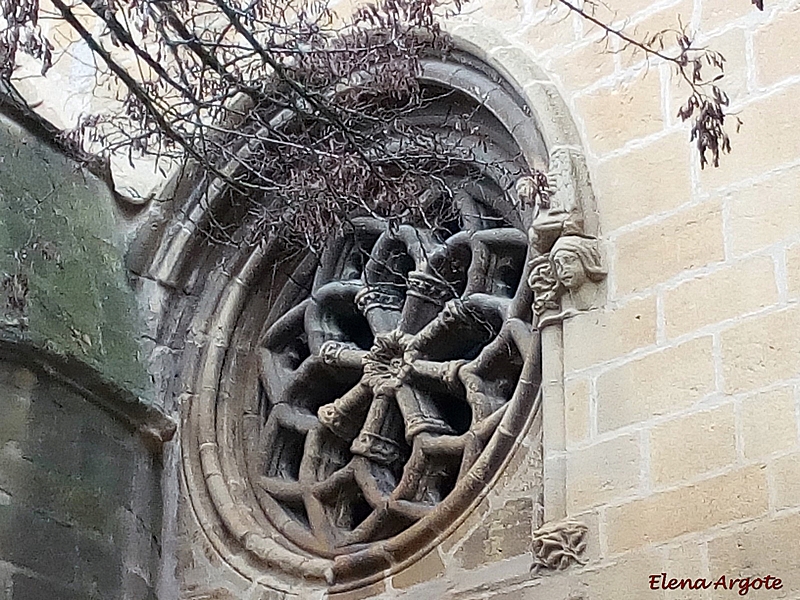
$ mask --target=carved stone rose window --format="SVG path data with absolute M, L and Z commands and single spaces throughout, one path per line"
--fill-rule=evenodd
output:
M 190 398 L 183 449 L 184 469 L 194 512 L 209 541 L 237 571 L 255 580 L 268 572 L 279 589 L 287 574 L 341 590 L 375 580 L 406 565 L 452 530 L 478 501 L 538 415 L 542 369 L 540 333 L 544 321 L 564 318 L 563 308 L 582 310 L 599 294 L 580 296 L 588 285 L 599 286 L 603 273 L 595 241 L 583 234 L 579 187 L 586 169 L 570 150 L 548 152 L 536 121 L 521 96 L 494 71 L 473 58 L 456 52 L 446 60 L 426 59 L 421 79 L 432 100 L 410 118 L 456 144 L 471 148 L 476 164 L 468 179 L 461 171 L 442 172 L 452 209 L 435 225 L 412 219 L 390 227 L 380 219 L 355 215 L 349 232 L 330 241 L 322 253 L 285 261 L 268 243 L 245 255 L 229 249 L 221 258 L 208 248 L 195 251 L 213 268 L 192 273 L 201 300 L 192 307 L 189 347 L 198 348 L 187 360 L 185 392 Z M 530 172 L 549 165 L 553 184 L 547 204 L 528 197 Z M 538 429 L 528 439 L 541 443 Z M 533 460 L 541 461 L 541 451 L 532 451 Z
M 330 552 L 391 537 L 431 513 L 469 472 L 504 417 L 514 394 L 524 392 L 518 385 L 524 364 L 535 350 L 524 293 L 520 293 L 527 249 L 526 235 L 466 196 L 460 206 L 464 229 L 447 237 L 424 228 L 404 225 L 391 232 L 380 220 L 364 219 L 357 221 L 357 233 L 332 245 L 323 255 L 309 294 L 267 329 L 260 352 L 261 399 L 259 409 L 264 421 L 255 455 L 249 457 L 250 472 L 260 503 L 276 524 L 291 518 L 293 537 L 307 549 Z

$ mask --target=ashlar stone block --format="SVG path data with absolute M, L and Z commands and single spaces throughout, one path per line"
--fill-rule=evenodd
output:
M 758 29 L 754 35 L 754 41 L 757 81 L 762 85 L 770 85 L 792 76 L 800 73 L 800 45 L 795 43 L 796 33 L 800 25 L 800 13 L 794 12 L 789 12 L 781 14 L 771 22 Z
M 691 197 L 690 167 L 691 155 L 685 132 L 680 131 L 664 137 L 629 152 L 602 162 L 595 169 L 594 185 L 600 212 L 602 225 L 605 231 L 611 232 L 618 228 L 663 211 L 672 210 L 689 201 Z
M 732 146 L 736 150 L 724 156 L 718 168 L 706 168 L 701 173 L 700 182 L 703 189 L 709 191 L 761 175 L 777 167 L 791 163 L 800 159 L 800 136 L 796 136 L 796 125 L 800 117 L 800 105 L 797 101 L 800 85 L 795 84 L 763 98 L 750 102 L 741 108 L 737 115 L 743 123 L 738 131 L 734 130 L 730 132 Z M 780 197 L 762 193 L 758 197 L 763 200 L 780 201 Z M 753 193 L 751 186 L 745 185 L 742 189 Z M 726 0 L 716 0 L 727 5 L 734 5 Z M 750 10 L 751 6 L 745 2 L 744 10 Z
M 581 89 L 614 72 L 615 68 L 614 52 L 605 41 L 599 40 L 588 44 L 558 58 L 553 60 L 553 68 L 567 90 L 572 91 Z
M 646 298 L 633 300 L 622 305 L 605 311 L 592 311 L 578 315 L 566 321 L 564 325 L 564 358 L 565 372 L 569 374 L 574 371 L 623 356 L 638 348 L 645 347 L 654 343 L 656 336 L 656 304 L 654 295 Z
M 590 432 L 590 391 L 588 379 L 584 378 L 567 382 L 565 386 L 565 420 L 567 441 L 568 445 L 587 439 Z
M 736 317 L 775 304 L 778 300 L 778 292 L 775 277 L 775 266 L 771 256 L 759 256 L 731 265 L 708 275 L 704 275 L 682 282 L 678 287 L 665 291 L 665 309 L 666 331 L 669 338 L 687 333 L 707 325 Z
M 779 451 L 785 451 L 798 445 L 798 432 L 795 402 L 793 388 L 788 386 L 752 395 L 741 402 L 741 432 L 744 456 L 748 459 L 759 459 Z
M 800 308 L 795 306 L 787 309 L 748 319 L 723 332 L 720 337 L 722 350 L 724 389 L 727 393 L 738 393 L 753 390 L 797 375 L 800 370 L 800 338 L 796 333 L 800 324 Z
M 478 527 L 455 553 L 456 560 L 466 569 L 471 570 L 487 564 L 530 552 L 531 536 L 533 530 L 534 514 L 533 500 L 529 497 L 508 500 L 503 506 L 488 513 L 483 523 Z
M 763 515 L 768 509 L 767 481 L 763 465 L 754 465 L 690 485 L 659 493 L 618 506 L 609 508 L 607 512 L 607 534 L 609 553 L 623 552 L 664 541 L 692 532 L 699 532 L 718 525 Z
M 661 100 L 661 84 L 658 68 L 644 69 L 635 79 L 597 90 L 576 99 L 577 113 L 586 126 L 588 144 L 594 153 L 601 155 L 620 148 L 630 141 L 656 133 L 664 128 Z
M 721 203 L 712 201 L 688 208 L 651 225 L 646 225 L 619 236 L 615 244 L 616 267 L 614 271 L 617 283 L 617 292 L 620 296 L 649 288 L 659 283 L 667 281 L 682 272 L 724 260 L 724 249 L 722 211 Z
M 796 572 L 796 560 L 800 547 L 797 532 L 800 528 L 800 515 L 793 514 L 788 516 L 772 520 L 765 519 L 745 526 L 742 530 L 719 536 L 708 543 L 709 568 L 711 573 L 726 574 L 730 577 L 763 577 L 769 574 L 782 579 L 782 586 L 780 590 L 757 590 L 749 592 L 745 597 L 754 597 L 758 599 L 795 597 L 800 590 L 800 580 L 794 576 Z
M 797 208 L 800 197 L 800 166 L 732 192 L 730 202 L 730 224 L 729 228 L 732 254 L 739 255 L 772 245 L 800 231 L 800 212 Z
M 700 412 L 672 420 L 654 427 L 650 435 L 650 467 L 653 484 L 659 487 L 677 484 L 704 472 L 711 471 L 733 463 L 736 459 L 736 433 L 733 402 L 709 411 Z
M 719 28 L 740 18 L 750 13 L 752 7 L 748 2 L 743 6 L 739 3 L 733 3 L 726 0 L 703 0 L 702 5 L 700 26 L 703 31 L 707 32 Z
M 567 499 L 569 511 L 578 511 L 607 502 L 630 493 L 640 487 L 641 453 L 638 434 L 628 434 L 567 453 Z
M 774 509 L 779 510 L 794 508 L 800 505 L 800 453 L 795 452 L 776 459 L 769 465 L 770 479 L 774 501 Z
M 712 339 L 709 335 L 647 355 L 640 359 L 626 363 L 601 375 L 597 383 L 598 432 L 602 433 L 624 426 L 647 420 L 655 416 L 665 415 L 687 407 L 714 390 L 715 386 Z

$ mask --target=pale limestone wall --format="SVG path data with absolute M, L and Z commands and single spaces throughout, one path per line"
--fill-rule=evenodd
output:
M 565 489 L 564 499 L 551 492 L 545 499 L 546 512 L 581 519 L 589 528 L 586 564 L 556 574 L 531 575 L 531 535 L 543 518 L 536 501 L 541 446 L 535 423 L 488 494 L 454 532 L 412 566 L 371 587 L 330 595 L 331 600 L 393 599 L 512 600 L 641 600 L 645 598 L 715 599 L 737 595 L 737 591 L 648 590 L 648 576 L 666 571 L 670 577 L 710 578 L 772 575 L 783 579 L 783 589 L 749 592 L 755 598 L 800 598 L 800 579 L 794 566 L 800 554 L 800 451 L 797 425 L 799 368 L 800 207 L 791 194 L 800 182 L 800 141 L 791 126 L 800 122 L 800 105 L 792 95 L 800 90 L 800 44 L 793 34 L 800 19 L 789 4 L 773 2 L 764 14 L 730 1 L 659 4 L 657 12 L 642 2 L 616 6 L 643 30 L 672 24 L 679 13 L 729 58 L 726 87 L 743 127 L 732 135 L 734 150 L 719 169 L 702 171 L 688 141 L 688 128 L 674 116 L 687 90 L 676 89 L 668 68 L 624 53 L 611 54 L 579 20 L 511 1 L 470 5 L 449 26 L 460 43 L 504 72 L 534 101 L 553 88 L 540 84 L 547 75 L 567 105 L 588 158 L 609 266 L 609 293 L 605 308 L 571 319 L 564 324 L 564 394 L 544 407 L 544 432 L 557 441 L 546 445 L 546 491 Z M 276 593 L 232 576 L 197 535 L 180 541 L 192 558 L 179 564 L 186 598 L 276 598 Z M 322 598 L 324 593 L 298 589 L 283 598 Z M 554 133 L 569 127 L 568 119 L 542 124 Z M 557 338 L 545 350 L 558 351 Z
M 731 111 L 743 121 L 739 132 L 730 124 L 733 151 L 718 168 L 701 170 L 686 127 L 675 115 L 688 90 L 676 84 L 668 65 L 649 62 L 620 49 L 573 15 L 508 0 L 468 5 L 451 30 L 495 59 L 522 51 L 552 79 L 569 107 L 588 157 L 609 264 L 609 294 L 607 308 L 573 318 L 564 325 L 566 470 L 566 512 L 589 525 L 588 565 L 535 579 L 528 574 L 529 549 L 510 559 L 496 551 L 504 546 L 513 554 L 525 527 L 504 522 L 505 508 L 525 500 L 506 486 L 522 475 L 511 468 L 491 491 L 496 503 L 470 517 L 467 523 L 480 521 L 465 539 L 442 544 L 436 553 L 391 579 L 385 598 L 593 599 L 724 598 L 737 591 L 650 591 L 647 576 L 665 571 L 673 578 L 781 576 L 783 589 L 750 591 L 748 598 L 800 598 L 800 580 L 795 567 L 800 554 L 800 449 L 797 424 L 800 407 L 800 139 L 795 128 L 800 126 L 800 15 L 797 2 L 770 2 L 761 14 L 744 1 L 706 0 L 649 3 L 645 0 L 616 1 L 609 4 L 628 20 L 628 30 L 642 33 L 676 26 L 678 15 L 709 47 L 723 52 L 728 62 L 722 86 L 732 99 Z M 366 590 L 340 598 L 370 597 Z M 545 477 L 560 477 L 557 471 L 545 469 Z M 519 74 L 522 65 L 507 65 Z
M 483 569 L 484 590 L 460 593 L 479 574 L 442 546 L 438 557 L 416 567 L 419 580 L 433 575 L 431 564 L 441 560 L 439 596 L 430 582 L 406 594 L 397 589 L 390 597 L 514 598 L 723 598 L 733 591 L 649 591 L 648 574 L 667 571 L 671 577 L 774 576 L 783 578 L 782 590 L 750 591 L 748 598 L 799 598 L 800 582 L 795 566 L 800 555 L 800 450 L 798 434 L 800 362 L 800 158 L 800 41 L 797 37 L 800 15 L 797 2 L 768 2 L 764 14 L 753 10 L 747 1 L 707 0 L 650 3 L 646 0 L 613 1 L 610 6 L 629 18 L 629 30 L 642 33 L 676 25 L 678 13 L 709 47 L 722 51 L 729 61 L 722 85 L 732 98 L 731 111 L 743 121 L 739 133 L 731 123 L 733 154 L 724 157 L 720 168 L 701 171 L 685 126 L 675 115 L 687 92 L 674 83 L 670 68 L 624 52 L 608 53 L 599 33 L 572 16 L 509 0 L 469 5 L 453 30 L 496 58 L 503 51 L 496 44 L 525 52 L 555 83 L 575 119 L 589 162 L 609 264 L 609 292 L 607 308 L 574 318 L 564 325 L 566 445 L 566 511 L 590 525 L 589 564 L 536 580 L 524 576 L 522 560 L 502 561 Z M 488 530 L 498 513 L 488 512 L 483 523 Z

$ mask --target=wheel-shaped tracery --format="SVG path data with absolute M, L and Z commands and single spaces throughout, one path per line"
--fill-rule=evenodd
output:
M 404 224 L 394 229 L 377 219 L 355 219 L 353 234 L 331 244 L 321 257 L 309 295 L 277 320 L 265 331 L 260 348 L 261 413 L 264 417 L 255 456 L 248 463 L 258 499 L 273 523 L 303 548 L 331 556 L 396 534 L 429 514 L 467 474 L 498 427 L 517 390 L 524 363 L 535 358 L 538 340 L 530 325 L 530 295 L 524 279 L 528 243 L 525 233 L 501 219 L 492 208 L 464 195 L 458 206 L 464 229 L 455 233 Z
M 438 140 L 468 149 L 459 165 L 443 167 L 425 198 L 437 220 L 425 214 L 384 221 L 369 214 L 351 214 L 352 227 L 318 255 L 288 258 L 271 239 L 255 247 L 198 247 L 195 256 L 206 267 L 192 271 L 199 300 L 185 311 L 192 332 L 182 379 L 188 400 L 182 451 L 189 495 L 203 530 L 230 566 L 253 581 L 267 580 L 278 589 L 294 591 L 300 581 L 338 591 L 361 586 L 404 568 L 457 526 L 522 443 L 527 426 L 538 422 L 536 400 L 542 373 L 538 333 L 532 322 L 533 293 L 527 282 L 537 261 L 526 234 L 534 219 L 534 208 L 517 198 L 514 183 L 534 166 L 547 164 L 543 138 L 522 99 L 497 73 L 467 54 L 424 60 L 422 78 L 426 104 L 407 117 L 415 125 L 435 133 Z M 248 230 L 248 221 L 228 216 L 232 229 Z M 527 438 L 539 445 L 539 430 Z

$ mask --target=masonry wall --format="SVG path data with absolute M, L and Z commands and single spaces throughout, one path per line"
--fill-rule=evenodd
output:
M 154 598 L 161 546 L 160 465 L 139 437 L 106 412 L 52 378 L 11 362 L 0 360 L 0 554 L 0 599 L 5 600 L 145 600 Z
M 535 578 L 526 571 L 532 559 L 524 542 L 526 498 L 512 488 L 520 474 L 513 469 L 498 482 L 494 504 L 485 506 L 464 539 L 442 545 L 436 554 L 391 580 L 386 597 L 489 598 L 494 600 L 559 599 L 721 598 L 738 595 L 738 590 L 650 590 L 649 575 L 667 572 L 669 578 L 780 577 L 781 590 L 749 590 L 748 598 L 800 598 L 800 577 L 795 570 L 800 553 L 800 218 L 800 4 L 769 0 L 763 13 L 740 0 L 611 1 L 619 24 L 640 36 L 684 23 L 700 44 L 722 52 L 728 61 L 720 85 L 732 98 L 728 120 L 733 152 L 722 157 L 720 168 L 701 167 L 689 139 L 689 127 L 677 117 L 678 108 L 688 97 L 687 85 L 679 85 L 672 67 L 624 48 L 567 10 L 511 0 L 467 4 L 464 15 L 454 20 L 450 30 L 496 60 L 522 50 L 552 80 L 570 108 L 588 157 L 610 266 L 608 306 L 565 322 L 566 513 L 590 526 L 587 565 Z M 597 6 L 597 16 L 614 19 L 613 11 Z M 407 590 L 407 582 L 429 580 Z
M 800 86 L 800 3 L 787 0 L 766 0 L 766 10 L 760 13 L 746 0 L 609 0 L 610 11 L 598 5 L 598 17 L 614 20 L 637 36 L 685 24 L 700 43 L 723 53 L 728 61 L 720 85 L 731 97 L 729 124 L 733 152 L 722 157 L 721 167 L 702 169 L 689 140 L 689 127 L 676 116 L 689 91 L 677 82 L 671 66 L 632 52 L 576 16 L 529 0 L 474 0 L 447 26 L 476 52 L 521 74 L 529 67 L 532 81 L 542 70 L 569 107 L 589 161 L 609 267 L 607 306 L 572 319 L 564 324 L 566 514 L 589 525 L 587 564 L 554 574 L 531 575 L 530 535 L 542 520 L 537 508 L 538 439 L 531 433 L 486 498 L 451 537 L 410 568 L 371 588 L 331 596 L 337 600 L 392 598 L 527 600 L 687 598 L 704 600 L 737 596 L 736 590 L 651 590 L 648 584 L 650 574 L 709 579 L 771 576 L 782 578 L 781 590 L 750 590 L 753 598 L 800 598 L 800 426 Z M 243 578 L 209 581 L 208 572 L 223 572 L 220 560 L 188 523 L 181 563 L 191 598 L 273 598 Z
M 161 556 L 161 444 L 173 434 L 174 424 L 159 410 L 142 355 L 143 321 L 122 260 L 129 231 L 107 188 L 21 126 L 0 114 L 0 599 L 5 600 L 143 600 L 154 597 Z

